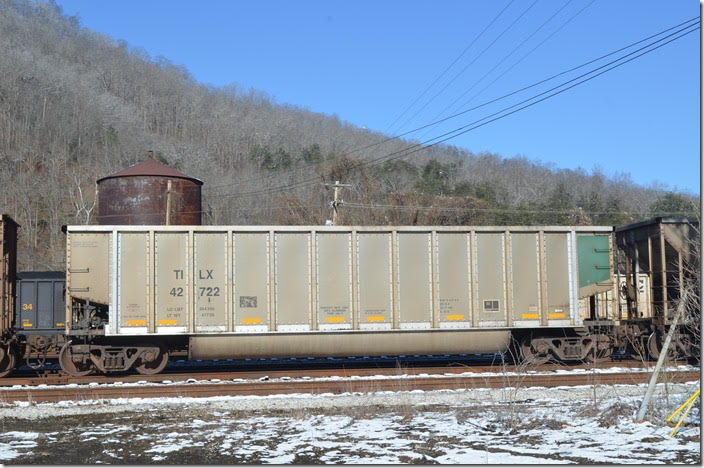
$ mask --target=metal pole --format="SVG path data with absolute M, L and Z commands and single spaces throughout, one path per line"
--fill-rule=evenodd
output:
M 685 308 L 685 304 L 688 298 L 689 293 L 689 289 L 684 289 L 682 292 L 675 316 L 671 324 L 656 365 L 652 375 L 645 395 L 636 418 L 636 421 L 642 421 L 644 417 L 650 400 L 654 391 L 658 375 L 667 355 L 670 344 L 679 320 Z
M 168 179 L 167 184 L 167 191 L 166 206 L 166 210 L 165 225 L 170 225 L 171 202 L 172 194 L 172 181 Z

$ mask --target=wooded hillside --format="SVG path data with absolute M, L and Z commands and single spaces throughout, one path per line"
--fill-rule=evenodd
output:
M 689 196 L 633 184 L 627 174 L 610 179 L 597 171 L 559 170 L 522 158 L 506 158 L 493 154 L 477 154 L 445 144 L 418 150 L 412 141 L 386 140 L 388 136 L 352 126 L 333 117 L 279 104 L 262 93 L 237 87 L 213 88 L 197 83 L 185 69 L 161 57 L 150 57 L 144 51 L 83 28 L 75 18 L 64 16 L 57 5 L 26 0 L 0 0 L 0 182 L 3 188 L 0 209 L 21 223 L 21 269 L 61 269 L 64 261 L 64 238 L 59 226 L 94 222 L 95 180 L 144 159 L 147 151 L 152 149 L 157 159 L 204 181 L 204 222 L 208 224 L 323 224 L 329 217 L 332 192 L 322 184 L 338 180 L 353 185 L 342 192 L 346 204 L 341 213 L 341 224 L 620 224 L 657 214 L 695 214 L 698 201 Z

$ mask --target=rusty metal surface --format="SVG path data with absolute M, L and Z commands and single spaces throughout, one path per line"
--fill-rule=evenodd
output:
M 180 225 L 201 225 L 201 191 L 202 181 L 184 174 L 152 159 L 149 159 L 97 180 L 98 190 L 98 224 L 119 225 L 161 225 L 165 224 Z M 169 212 L 167 221 L 167 207 Z
M 184 174 L 170 167 L 151 159 L 146 160 L 136 164 L 117 172 L 97 180 L 98 184 L 107 179 L 124 177 L 147 176 L 159 176 L 174 179 L 182 179 L 190 181 L 197 184 L 201 185 L 204 183 L 196 178 Z
M 699 222 L 694 218 L 676 218 L 658 217 L 624 226 L 615 229 L 615 242 L 625 254 L 625 282 L 629 313 L 634 318 L 653 316 L 668 320 L 674 311 L 674 305 L 679 297 L 680 283 L 687 279 L 686 265 L 698 265 L 698 252 L 692 247 L 699 244 Z M 640 279 L 642 274 L 647 274 L 650 278 L 648 297 L 644 298 L 641 294 L 645 285 L 641 286 Z
M 167 197 L 168 182 L 171 181 L 170 225 L 201 225 L 201 185 L 186 179 L 172 179 L 168 177 L 151 175 L 111 177 L 102 179 L 98 184 L 98 223 L 105 225 L 166 225 Z
M 302 393 L 318 394 L 323 393 L 334 393 L 423 390 L 489 388 L 498 388 L 515 386 L 526 387 L 536 386 L 549 387 L 585 385 L 611 385 L 622 384 L 629 385 L 647 382 L 650 376 L 649 372 L 531 374 L 522 373 L 512 375 L 507 372 L 497 372 L 493 375 L 474 375 L 461 368 L 462 375 L 445 375 L 454 373 L 443 367 L 440 373 L 417 372 L 421 369 L 387 369 L 387 376 L 383 377 L 380 369 L 373 369 L 374 374 L 369 378 L 322 380 L 268 380 L 236 382 L 202 382 L 136 386 L 101 386 L 52 388 L 0 389 L 0 401 L 7 402 L 19 401 L 48 402 L 126 398 L 204 397 L 238 395 L 268 395 Z M 672 383 L 699 380 L 699 371 L 672 371 L 662 377 Z M 344 376 L 371 374 L 356 374 L 352 371 L 345 371 Z M 389 373 L 395 373 L 395 377 L 389 377 Z M 145 376 L 139 376 L 143 381 Z
M 10 216 L 6 215 L 0 215 L 0 338 L 2 338 L 10 332 L 14 326 L 15 312 L 15 303 L 16 291 L 15 291 L 17 267 L 17 232 L 18 226 Z

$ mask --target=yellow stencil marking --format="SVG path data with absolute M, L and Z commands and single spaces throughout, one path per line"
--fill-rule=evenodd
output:
M 446 316 L 446 320 L 464 320 L 465 316 L 460 314 L 461 315 L 448 315 Z
M 344 317 L 342 316 L 329 316 L 327 317 L 326 318 L 326 322 L 331 323 L 333 322 L 336 323 L 344 322 Z
M 262 321 L 262 319 L 260 318 L 243 318 L 242 321 L 243 324 L 260 324 Z
M 23 327 L 28 328 L 33 327 L 33 324 L 32 323 L 24 322 L 23 325 Z
M 523 313 L 522 316 L 523 319 L 537 319 L 539 318 L 539 314 L 535 313 Z
M 147 321 L 145 320 L 127 320 L 127 325 L 130 326 L 145 326 L 147 323 Z
M 366 318 L 368 322 L 383 322 L 385 319 L 383 315 L 367 315 Z
M 179 322 L 175 319 L 161 319 L 159 320 L 158 321 L 158 325 L 177 325 L 178 323 Z
M 548 318 L 554 319 L 565 318 L 565 313 L 550 313 L 549 315 L 548 313 Z
M 57 328 L 58 327 L 62 327 L 66 325 L 63 323 L 56 323 Z

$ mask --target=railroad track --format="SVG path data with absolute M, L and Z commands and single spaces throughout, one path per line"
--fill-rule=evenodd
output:
M 563 373 L 544 371 L 529 373 L 497 372 L 497 367 L 493 368 L 492 374 L 469 368 L 414 368 L 411 373 L 402 369 L 352 369 L 348 371 L 304 371 L 306 375 L 296 375 L 295 371 L 263 372 L 236 373 L 237 377 L 231 377 L 232 373 L 197 374 L 199 380 L 195 380 L 191 374 L 190 380 L 181 381 L 174 375 L 162 375 L 148 380 L 143 376 L 125 376 L 104 381 L 96 376 L 87 378 L 90 384 L 78 384 L 49 387 L 44 385 L 19 388 L 0 388 L 0 402 L 54 402 L 70 400 L 98 400 L 128 398 L 204 397 L 242 395 L 267 395 L 301 393 L 308 394 L 395 391 L 516 387 L 542 386 L 547 387 L 586 385 L 638 384 L 647 382 L 651 374 L 647 371 Z M 662 374 L 661 380 L 675 383 L 699 380 L 701 372 L 697 371 L 670 371 Z
M 404 363 L 394 366 L 387 363 L 380 365 L 373 363 L 364 367 L 342 365 L 335 367 L 323 367 L 315 365 L 295 367 L 263 366 L 255 370 L 218 366 L 178 366 L 168 367 L 164 372 L 155 375 L 127 374 L 95 375 L 80 377 L 69 376 L 61 371 L 54 371 L 43 374 L 33 372 L 15 373 L 15 377 L 0 378 L 0 388 L 20 385 L 25 386 L 79 384 L 97 383 L 104 384 L 119 382 L 161 382 L 165 380 L 176 381 L 183 381 L 194 378 L 201 380 L 221 379 L 219 380 L 273 378 L 289 377 L 294 378 L 308 377 L 312 378 L 412 374 L 440 374 L 445 373 L 456 374 L 469 372 L 480 373 L 498 373 L 536 371 L 551 371 L 581 369 L 586 370 L 594 368 L 605 369 L 620 367 L 646 369 L 647 364 L 637 360 L 610 361 L 593 364 L 572 365 L 568 366 L 554 363 L 544 364 L 527 369 L 526 366 L 477 363 L 466 364 L 452 361 L 431 365 Z

